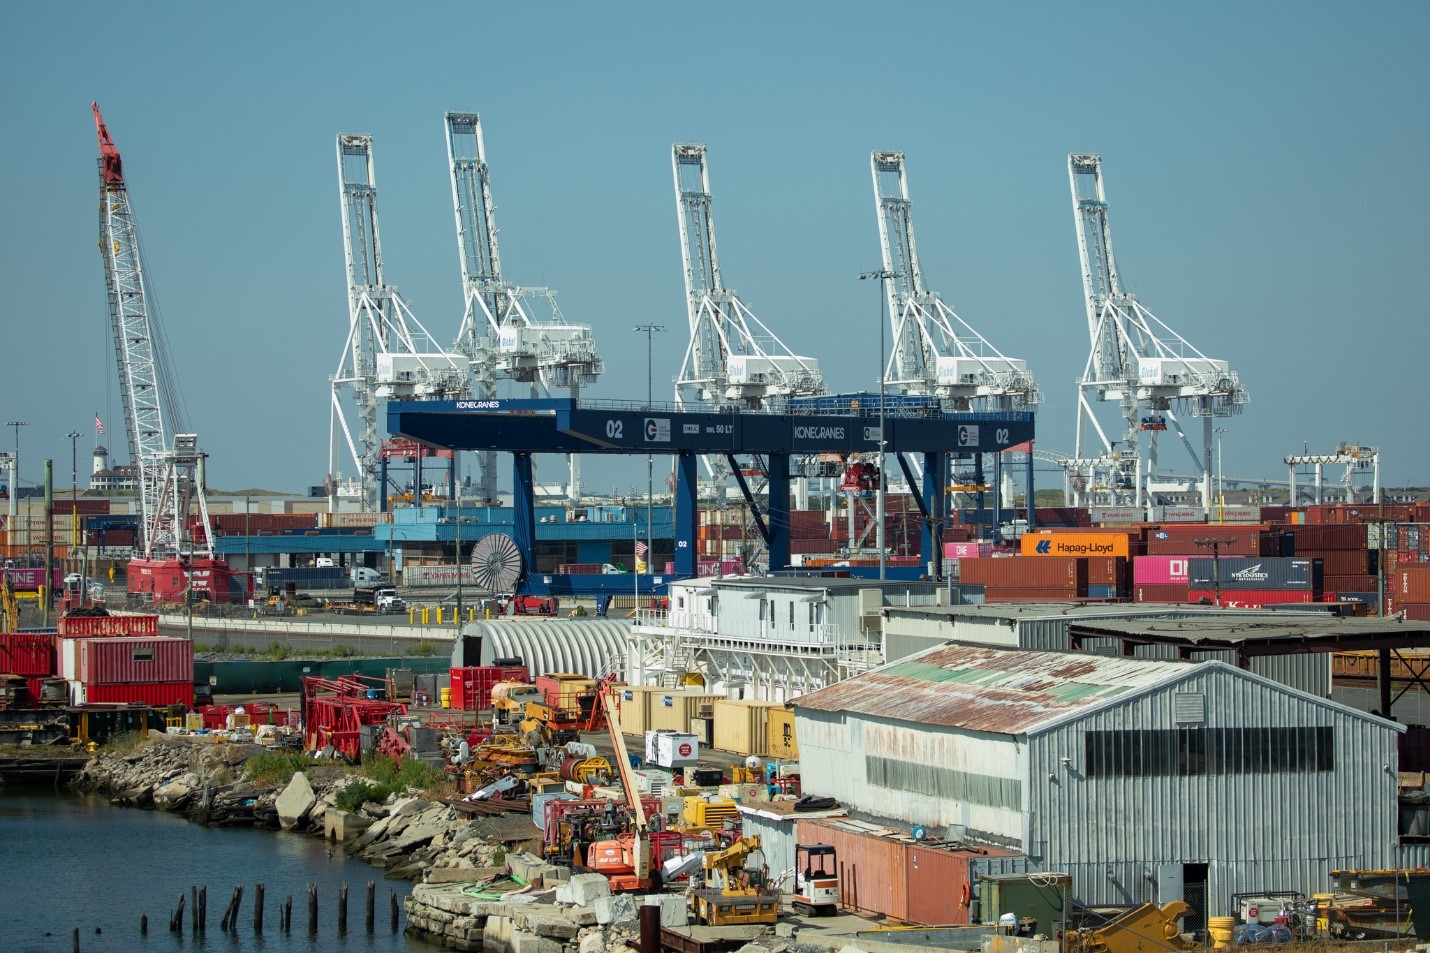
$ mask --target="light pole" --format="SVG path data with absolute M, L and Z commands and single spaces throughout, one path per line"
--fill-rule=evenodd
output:
M 15 436 L 14 440 L 15 448 L 10 491 L 11 497 L 11 515 L 17 515 L 20 477 L 20 428 L 29 426 L 29 422 L 16 420 L 6 422 L 5 426 L 13 428 Z M 29 509 L 27 504 L 26 512 L 25 530 L 21 535 L 22 541 L 21 545 L 26 555 L 26 561 L 28 565 L 28 523 Z M 46 581 L 47 587 L 49 582 L 47 577 Z
M 1216 436 L 1217 468 L 1217 488 L 1219 523 L 1223 521 L 1224 507 L 1224 476 L 1222 450 L 1222 434 L 1226 433 L 1226 428 L 1218 427 L 1213 430 Z
M 859 274 L 861 280 L 878 279 L 880 283 L 880 306 L 878 363 L 879 371 L 878 383 L 879 391 L 878 423 L 879 445 L 879 480 L 876 499 L 876 542 L 879 560 L 879 580 L 885 580 L 887 569 L 885 530 L 886 513 L 885 492 L 885 449 L 886 445 L 885 422 L 885 325 L 887 321 L 887 283 L 896 274 L 886 269 Z
M 653 530 L 652 526 L 653 506 L 653 454 L 648 454 L 647 534 L 645 559 L 649 573 L 653 555 Z M 651 324 L 645 324 L 633 327 L 635 332 L 645 332 L 647 339 L 648 365 L 648 385 L 647 408 L 648 412 L 653 402 L 653 334 L 666 331 L 667 327 Z
M 76 431 L 72 431 L 65 436 L 71 439 L 72 447 L 72 523 L 71 550 L 77 549 L 79 540 L 79 520 L 77 508 L 77 439 L 82 435 Z M 88 596 L 87 581 L 82 580 L 83 592 L 81 596 L 82 600 Z M 83 571 L 83 566 L 75 565 L 74 568 L 78 571 Z M 76 559 L 71 551 L 71 560 Z
M 1199 538 L 1194 540 L 1194 544 L 1199 547 L 1210 547 L 1213 554 L 1213 568 L 1214 602 L 1217 607 L 1221 607 L 1220 594 L 1219 550 L 1222 545 L 1228 545 L 1236 541 L 1229 538 Z

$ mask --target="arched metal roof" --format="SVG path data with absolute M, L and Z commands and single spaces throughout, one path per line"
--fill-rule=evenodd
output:
M 475 621 L 464 625 L 461 631 L 464 638 L 480 637 L 481 641 L 480 662 L 475 664 L 489 665 L 497 658 L 521 657 L 533 675 L 551 673 L 570 673 L 599 678 L 610 672 L 617 661 L 623 667 L 628 654 L 632 623 L 625 620 L 512 619 Z M 462 641 L 458 640 L 456 651 L 461 652 Z

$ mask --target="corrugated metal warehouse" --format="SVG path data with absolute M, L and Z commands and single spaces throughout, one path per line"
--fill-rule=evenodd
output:
M 1028 854 L 1029 869 L 1069 872 L 1077 902 L 1101 906 L 1186 899 L 1202 917 L 1229 914 L 1229 895 L 1252 890 L 1328 890 L 1331 869 L 1393 867 L 1397 857 L 1396 742 L 1400 727 L 1217 661 L 1196 663 L 952 645 L 935 648 L 794 700 L 805 792 L 835 797 L 847 808 L 907 825 L 922 825 L 953 840 L 983 843 Z
M 1209 620 L 1214 613 L 1214 627 L 1257 619 L 1285 622 L 1285 614 L 1228 611 L 1223 609 L 1172 605 L 1104 606 L 1030 603 L 989 606 L 891 607 L 883 609 L 885 661 L 892 662 L 949 640 L 969 644 L 1044 651 L 1069 651 L 1075 647 L 1069 631 L 1077 625 L 1096 625 L 1100 622 L 1132 622 L 1151 620 Z M 1288 654 L 1251 658 L 1250 671 L 1323 699 L 1331 696 L 1331 660 L 1328 654 Z M 1171 645 L 1135 645 L 1125 653 L 1121 638 L 1083 638 L 1076 646 L 1082 651 L 1106 655 L 1128 654 L 1141 658 L 1178 659 L 1178 647 Z M 1195 653 L 1195 661 L 1217 660 L 1235 664 L 1235 651 L 1207 650 Z
M 595 619 L 569 620 L 544 619 L 540 620 L 508 620 L 471 622 L 464 625 L 454 647 L 453 667 L 468 665 L 491 665 L 498 658 L 522 658 L 533 674 L 552 673 L 572 673 L 597 678 L 624 667 L 628 653 L 631 623 L 623 620 Z M 475 638 L 481 641 L 475 658 L 469 645 Z

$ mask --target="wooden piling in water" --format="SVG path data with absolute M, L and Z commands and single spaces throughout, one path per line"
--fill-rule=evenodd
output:
M 390 894 L 391 931 L 397 933 L 399 926 L 399 903 L 394 889 Z
M 141 915 L 140 924 L 140 930 L 141 936 L 147 936 L 148 928 L 148 920 L 147 915 Z
M 309 883 L 308 889 L 309 934 L 316 934 L 318 931 L 318 906 L 317 887 L 315 883 Z
M 182 934 L 183 926 L 183 917 L 185 902 L 185 895 L 181 892 L 178 899 L 176 910 L 171 916 L 169 926 L 170 932 L 174 932 Z
M 80 932 L 77 926 L 73 931 L 72 937 L 73 953 L 80 953 L 80 942 L 79 938 Z
M 338 930 L 340 934 L 345 934 L 347 926 L 348 892 L 348 885 L 345 881 L 339 889 L 337 910 L 338 926 Z
M 282 931 L 286 933 L 291 931 L 291 926 L 293 899 L 292 895 L 287 895 L 282 910 L 280 918 L 280 927 Z
M 265 888 L 264 884 L 260 883 L 256 885 L 254 898 L 255 902 L 254 913 L 254 930 L 255 934 L 261 934 L 263 930 L 263 926 L 265 899 Z
M 365 929 L 368 934 L 373 934 L 375 927 L 375 881 L 368 881 L 366 885 L 365 898 Z
M 197 929 L 199 934 L 202 935 L 206 933 L 206 911 L 207 907 L 206 896 L 206 886 L 201 886 L 198 892 L 198 924 Z
M 196 935 L 199 931 L 199 914 L 198 891 L 196 886 L 191 885 L 190 892 L 190 928 L 192 933 Z

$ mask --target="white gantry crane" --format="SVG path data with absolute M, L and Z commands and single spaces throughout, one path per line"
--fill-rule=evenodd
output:
M 674 144 L 673 163 L 678 220 L 682 245 L 690 338 L 676 386 L 676 403 L 774 410 L 782 409 L 790 397 L 817 395 L 826 392 L 817 359 L 795 355 L 722 281 L 717 258 L 705 145 L 701 144 Z
M 202 489 L 202 457 L 194 434 L 174 433 L 172 428 L 182 429 L 176 378 L 165 348 L 142 257 L 142 251 L 118 152 L 96 103 L 91 103 L 99 142 L 100 214 L 100 243 L 128 447 L 135 470 L 141 521 L 141 538 L 136 546 L 142 560 L 212 559 L 212 546 L 208 512 Z M 197 502 L 199 525 L 191 533 L 189 524 L 192 503 Z
M 565 388 L 574 399 L 605 370 L 589 326 L 567 323 L 556 305 L 556 292 L 548 288 L 514 286 L 503 279 L 482 129 L 477 113 L 447 112 L 445 117 L 457 236 L 465 299 L 464 317 L 454 348 L 470 361 L 479 397 L 494 399 L 499 376 L 530 384 L 532 397 L 549 396 L 554 389 Z M 479 454 L 479 492 L 484 499 L 495 499 L 495 454 Z M 572 456 L 570 493 L 573 498 L 578 494 L 579 458 Z
M 1145 308 L 1124 286 L 1114 258 L 1100 155 L 1070 154 L 1068 166 L 1081 265 L 1091 350 L 1080 382 L 1075 455 L 1067 464 L 1076 468 L 1080 484 L 1094 488 L 1089 501 L 1151 506 L 1151 489 L 1158 469 L 1158 437 L 1169 428 L 1179 435 L 1199 476 L 1204 505 L 1210 505 L 1213 418 L 1238 414 L 1249 398 L 1227 361 L 1209 358 Z M 1094 415 L 1093 400 L 1119 403 L 1125 428 L 1120 440 L 1111 439 Z M 1202 450 L 1199 454 L 1186 435 L 1178 413 L 1203 420 Z M 1101 445 L 1091 449 L 1089 427 Z
M 1356 502 L 1355 476 L 1370 470 L 1372 482 L 1370 503 L 1380 503 L 1382 498 L 1382 489 L 1380 485 L 1380 458 L 1378 448 L 1342 442 L 1332 454 L 1313 454 L 1309 453 L 1286 455 L 1283 460 L 1289 467 L 1289 505 L 1297 507 L 1297 466 L 1308 465 L 1313 468 L 1313 493 L 1312 502 L 1320 506 L 1324 501 L 1323 469 L 1328 465 L 1345 465 L 1345 471 L 1340 484 L 1346 496 L 1344 502 Z
M 383 275 L 371 135 L 338 134 L 337 152 L 349 306 L 349 328 L 337 370 L 331 379 L 329 470 L 335 484 L 341 482 L 343 448 L 357 474 L 364 509 L 377 509 L 386 488 L 379 486 L 381 443 L 379 413 L 385 400 L 458 398 L 470 394 L 467 358 L 444 351 L 422 325 L 394 286 L 387 283 Z
M 904 393 L 938 397 L 947 410 L 1012 410 L 1032 408 L 1041 400 L 1035 381 L 1023 360 L 1006 357 L 925 285 L 914 236 L 903 152 L 875 151 L 870 158 L 883 259 L 884 283 L 892 326 L 893 347 L 884 370 L 885 385 Z

